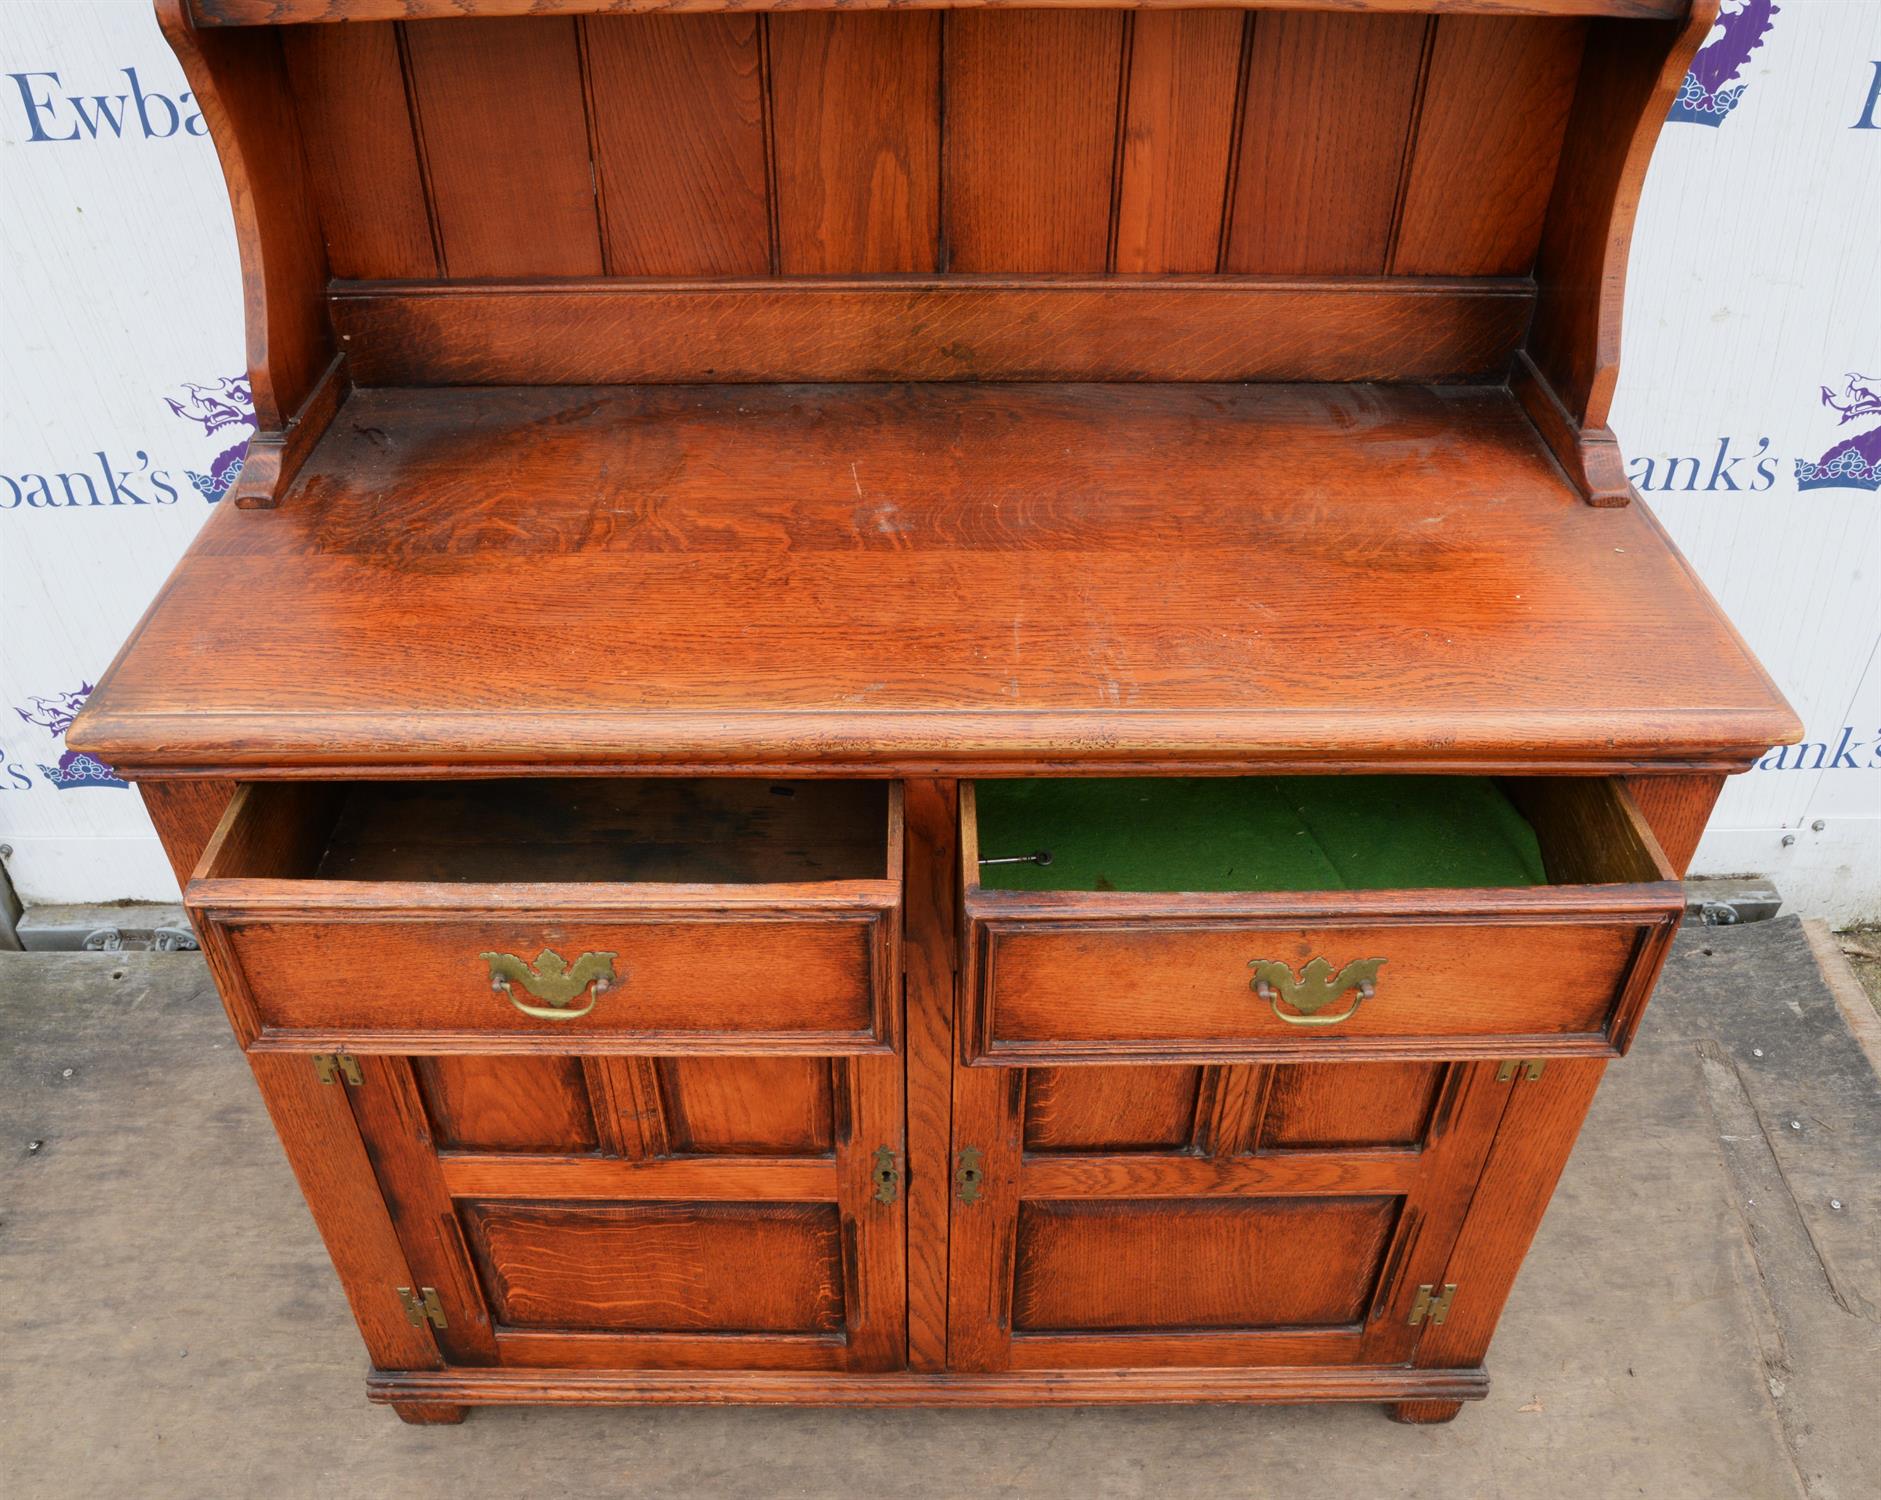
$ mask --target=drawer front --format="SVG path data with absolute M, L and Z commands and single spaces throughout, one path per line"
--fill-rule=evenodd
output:
M 1330 923 L 1168 917 L 1110 921 L 983 919 L 974 923 L 975 1003 L 967 1028 L 974 1061 L 1055 1062 L 1136 1057 L 1263 1060 L 1307 1056 L 1459 1057 L 1558 1052 L 1610 1054 L 1624 1049 L 1675 929 L 1675 913 L 1647 911 L 1570 920 L 1382 920 Z
M 336 920 L 315 915 L 213 914 L 202 924 L 237 992 L 251 1006 L 257 1039 L 278 1042 L 426 1045 L 425 1040 L 510 1045 L 520 1038 L 548 1038 L 560 1046 L 603 1041 L 626 1045 L 695 1045 L 706 1050 L 877 1050 L 893 1042 L 885 996 L 893 925 L 887 912 L 773 914 L 745 919 L 707 912 L 525 918 L 494 913 Z

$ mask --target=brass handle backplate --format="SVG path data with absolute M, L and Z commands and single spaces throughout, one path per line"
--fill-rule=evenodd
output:
M 1271 1006 L 1277 1018 L 1292 1025 L 1327 1026 L 1347 1020 L 1376 992 L 1377 973 L 1386 960 L 1382 958 L 1353 960 L 1335 973 L 1332 964 L 1322 956 L 1310 959 L 1296 979 L 1288 963 L 1276 960 L 1250 960 L 1255 973 L 1250 987 Z M 1352 1004 L 1342 1011 L 1329 1015 L 1319 1014 L 1349 990 L 1356 992 Z M 1281 1009 L 1283 1001 L 1290 1009 Z
M 613 963 L 617 955 L 611 952 L 585 952 L 571 965 L 552 949 L 545 949 L 531 965 L 510 953 L 484 952 L 478 956 L 489 966 L 492 990 L 505 996 L 518 1011 L 533 1018 L 549 1020 L 573 1020 L 591 1012 L 600 996 L 615 984 Z M 545 1004 L 530 1005 L 515 990 L 516 985 Z M 586 991 L 588 1003 L 575 1010 L 569 1006 Z

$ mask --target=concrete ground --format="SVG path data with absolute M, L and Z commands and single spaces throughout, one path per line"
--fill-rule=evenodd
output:
M 339 1290 L 197 958 L 171 955 L 0 955 L 0 1496 L 36 1497 L 450 1497 L 626 1496 L 775 1497 L 1452 1497 L 1867 1500 L 1881 1482 L 1881 1087 L 1795 920 L 1685 933 L 1632 1056 L 1612 1069 L 1489 1354 L 1494 1392 L 1447 1427 L 1399 1427 L 1374 1407 L 882 1412 L 752 1409 L 483 1409 L 458 1428 L 408 1428 L 363 1398 L 364 1357 Z

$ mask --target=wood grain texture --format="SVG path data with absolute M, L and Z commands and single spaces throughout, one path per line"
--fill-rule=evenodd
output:
M 772 265 L 758 19 L 740 16 L 595 18 L 583 24 L 594 154 L 608 273 L 619 275 L 763 276 Z
M 1113 270 L 1122 273 L 1211 272 L 1217 270 L 1232 146 L 1244 26 L 1244 18 L 1230 12 L 1150 12 L 1131 19 Z
M 1627 789 L 1651 828 L 1673 871 L 1682 878 L 1687 872 L 1725 781 L 1721 775 L 1627 777 Z
M 608 1370 L 453 1370 L 438 1372 L 374 1372 L 367 1377 L 368 1395 L 376 1402 L 447 1401 L 475 1405 L 719 1404 L 895 1407 L 918 1406 L 952 1407 L 1050 1405 L 1106 1406 L 1173 1403 L 1298 1403 L 1306 1401 L 1476 1400 L 1488 1393 L 1488 1375 L 1479 1369 L 1415 1370 L 1391 1363 L 1339 1367 L 1277 1366 L 1235 1369 L 1190 1368 L 1106 1370 L 857 1374 L 823 1372 Z
M 303 1056 L 251 1054 L 248 1059 L 276 1132 L 331 1259 L 374 1368 L 383 1371 L 438 1369 L 445 1363 L 429 1327 L 413 1328 L 392 1289 L 416 1283 L 384 1200 L 374 1188 L 373 1170 L 343 1088 L 318 1082 L 311 1060 Z
M 1383 1196 L 1266 1200 L 1024 1203 L 1019 1210 L 1012 1316 L 1013 1331 L 1134 1330 L 1353 1324 L 1363 1316 L 1397 1212 L 1396 1201 Z
M 861 282 L 811 280 L 720 284 L 336 285 L 330 308 L 356 380 L 365 385 L 536 384 L 894 380 L 1393 380 L 1467 382 L 1500 379 L 1529 319 L 1532 291 L 1522 282 L 1438 280 L 1298 281 L 1223 278 L 1045 279 L 950 277 Z
M 407 22 L 403 28 L 409 62 L 412 96 L 444 266 L 449 276 L 598 275 L 603 269 L 576 29 L 574 21 L 481 19 Z
M 577 1154 L 595 1150 L 598 1143 L 596 1124 L 587 1096 L 581 1059 L 570 1057 L 433 1056 L 412 1059 L 412 1067 L 434 1142 L 440 1149 Z
M 435 1288 L 448 1326 L 430 1331 L 452 1364 L 489 1365 L 496 1359 L 491 1313 L 485 1294 L 466 1256 L 459 1221 L 439 1166 L 421 1094 L 408 1059 L 393 1057 L 360 1057 L 361 1085 L 329 1084 L 351 1106 L 378 1186 L 390 1213 L 414 1280 L 381 1288 L 380 1296 L 396 1296 L 396 1285 Z M 363 1196 L 368 1182 L 361 1178 L 349 1186 Z
M 767 21 L 773 114 L 779 271 L 786 276 L 930 272 L 940 270 L 940 215 L 941 17 L 920 16 L 808 13 L 776 15 Z
M 951 1197 L 951 1143 L 956 955 L 958 951 L 956 899 L 959 858 L 956 784 L 947 781 L 915 780 L 905 783 L 906 870 L 903 897 L 903 946 L 906 1056 L 907 1244 L 907 1358 L 910 1369 L 931 1372 L 945 1368 L 947 1353 L 948 1228 Z
M 1450 15 L 1437 19 L 1395 245 L 1389 268 L 1392 274 L 1521 275 L 1533 267 L 1580 65 L 1586 27 L 1580 21 Z
M 1109 268 L 1113 172 L 1116 156 L 1124 32 L 1123 16 L 1113 12 L 965 10 L 949 17 L 945 32 L 947 120 L 945 181 L 948 269 L 961 272 L 1102 272 Z
M 1519 351 L 1511 371 L 1510 389 L 1568 476 L 1589 504 L 1608 506 L 1629 504 L 1634 496 L 1616 436 L 1605 426 L 1583 426 L 1540 370 L 1528 349 Z
M 1671 15 L 1663 25 L 1615 27 L 1605 21 L 1592 25 L 1535 267 L 1540 296 L 1528 348 L 1537 370 L 1576 427 L 1593 434 L 1604 430 L 1618 376 L 1625 278 L 1632 231 L 1649 162 L 1675 93 L 1719 12 L 1718 0 L 1695 0 L 1686 16 Z
M 1357 1047 L 1442 1037 L 1444 1045 L 1477 1040 L 1476 1057 L 1501 1049 L 1519 1054 L 1541 1036 L 1577 1039 L 1590 1051 L 1616 1050 L 1621 1006 L 1643 934 L 1649 923 L 1675 924 L 1684 902 L 1676 884 L 1662 892 L 1642 887 L 1638 914 L 1498 924 L 1471 918 L 1467 896 L 1455 903 L 1456 919 L 1435 922 L 1294 924 L 1196 920 L 1172 912 L 1164 925 L 1105 923 L 1095 913 L 1057 923 L 991 918 L 976 902 L 968 907 L 989 953 L 980 1023 L 967 1042 L 970 1057 L 1008 1064 L 1142 1056 L 1201 1060 L 1311 1057 L 1369 1050 L 1389 1056 L 1390 1046 Z M 1298 968 L 1316 955 L 1337 967 L 1358 958 L 1385 957 L 1375 995 L 1334 1026 L 1288 1024 L 1250 990 L 1250 962 L 1277 958 Z M 1088 976 L 1102 974 L 1103 986 L 1094 991 Z M 1326 1013 L 1344 1013 L 1350 995 Z
M 1194 1067 L 1102 1066 L 1083 1068 L 1035 1068 L 1027 1071 L 1023 1146 L 1028 1153 L 1110 1150 L 1129 1151 L 1169 1150 L 1187 1146 L 1193 1136 L 1201 1069 Z
M 478 15 L 534 15 L 736 10 L 789 11 L 803 7 L 820 8 L 827 0 L 190 0 L 201 25 L 245 25 L 401 18 L 422 15 L 459 16 L 473 8 Z M 1434 10 L 1494 14 L 1601 15 L 1636 18 L 1676 17 L 1687 0 L 1309 0 L 1320 9 L 1390 12 Z M 1190 9 L 1224 5 L 1251 10 L 1296 8 L 1303 0 L 1093 0 L 1023 0 L 1026 9 L 1075 4 L 1075 8 Z M 1020 0 L 845 0 L 845 9 L 956 9 L 976 4 L 999 10 Z
M 831 1062 L 821 1057 L 703 1057 L 658 1059 L 657 1063 L 670 1151 L 708 1155 L 813 1156 L 831 1151 L 833 1144 Z
M 138 791 L 180 887 L 186 885 L 224 814 L 235 789 L 235 783 L 219 780 L 179 780 L 139 784 Z
M 1276 1066 L 1255 1141 L 1262 1152 L 1328 1151 L 1354 1147 L 1415 1146 L 1424 1140 L 1446 1069 L 1444 1064 L 1375 1062 L 1362 1067 L 1313 1063 Z
M 844 1292 L 838 1215 L 827 1205 L 663 1205 L 603 1207 L 470 1202 L 463 1209 L 467 1238 L 499 1320 L 508 1327 L 686 1332 L 834 1332 L 842 1326 Z
M 281 43 L 305 147 L 310 185 L 325 236 L 328 263 L 334 276 L 372 278 L 430 277 L 441 274 L 408 101 L 397 30 L 390 22 L 358 25 L 305 27 L 281 33 Z
M 1550 1060 L 1539 1080 L 1520 1079 L 1513 1084 L 1509 1103 L 1448 1266 L 1432 1284 L 1455 1282 L 1459 1290 L 1442 1325 L 1424 1324 L 1414 1352 L 1417 1366 L 1428 1368 L 1465 1368 L 1480 1365 L 1520 1264 L 1541 1221 L 1606 1066 L 1604 1060 Z
M 1542 766 L 1743 765 L 1801 728 L 1644 506 L 1598 511 L 1581 503 L 1507 393 L 1408 387 L 918 387 L 715 390 L 356 392 L 281 511 L 217 513 L 67 737 L 123 770 L 398 765 L 792 764 L 878 767 L 1217 762 Z M 1274 592 L 1310 578 L 1317 596 L 1365 601 L 1333 633 Z M 528 583 L 502 591 L 500 631 L 490 628 L 492 555 Z M 385 588 L 391 560 L 424 572 L 423 590 Z M 524 706 L 512 702 L 514 682 L 542 684 Z
M 270 32 L 203 31 L 196 28 L 186 0 L 157 0 L 157 15 L 165 37 L 177 56 L 217 150 L 229 196 L 241 262 L 249 380 L 257 429 L 267 433 L 284 431 L 331 361 L 335 346 L 319 301 L 329 273 L 307 174 L 303 144 L 277 34 Z
M 1401 178 L 1420 84 L 1420 66 L 1430 23 L 1423 17 L 1346 15 L 1306 11 L 1253 17 L 1232 217 L 1224 242 L 1223 271 L 1271 274 L 1383 274 L 1386 266 Z

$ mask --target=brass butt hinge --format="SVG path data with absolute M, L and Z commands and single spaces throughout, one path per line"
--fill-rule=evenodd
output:
M 982 1191 L 984 1177 L 981 1153 L 974 1147 L 965 1147 L 960 1150 L 957 1156 L 955 1179 L 958 1199 L 963 1204 L 969 1205 L 976 1202 Z
M 1444 1284 L 1440 1295 L 1432 1284 L 1423 1284 L 1418 1287 L 1408 1319 L 1409 1326 L 1418 1326 L 1427 1319 L 1433 1325 L 1442 1325 L 1445 1321 L 1457 1288 L 1455 1284 Z
M 448 1322 L 435 1288 L 426 1286 L 416 1289 L 409 1287 L 397 1287 L 396 1291 L 411 1326 L 422 1328 L 428 1323 L 439 1329 L 449 1328 Z
M 894 1204 L 899 1194 L 901 1172 L 899 1160 L 895 1152 L 886 1146 L 881 1146 L 874 1151 L 871 1177 L 875 1187 L 874 1197 L 879 1203 Z
M 1513 1081 L 1519 1073 L 1529 1081 L 1536 1081 L 1541 1077 L 1545 1066 L 1545 1059 L 1508 1059 L 1501 1062 L 1496 1075 L 1496 1082 L 1507 1083 Z
M 312 1058 L 318 1082 L 331 1086 L 343 1078 L 347 1086 L 358 1087 L 363 1084 L 363 1073 L 356 1057 L 345 1053 L 315 1053 Z

